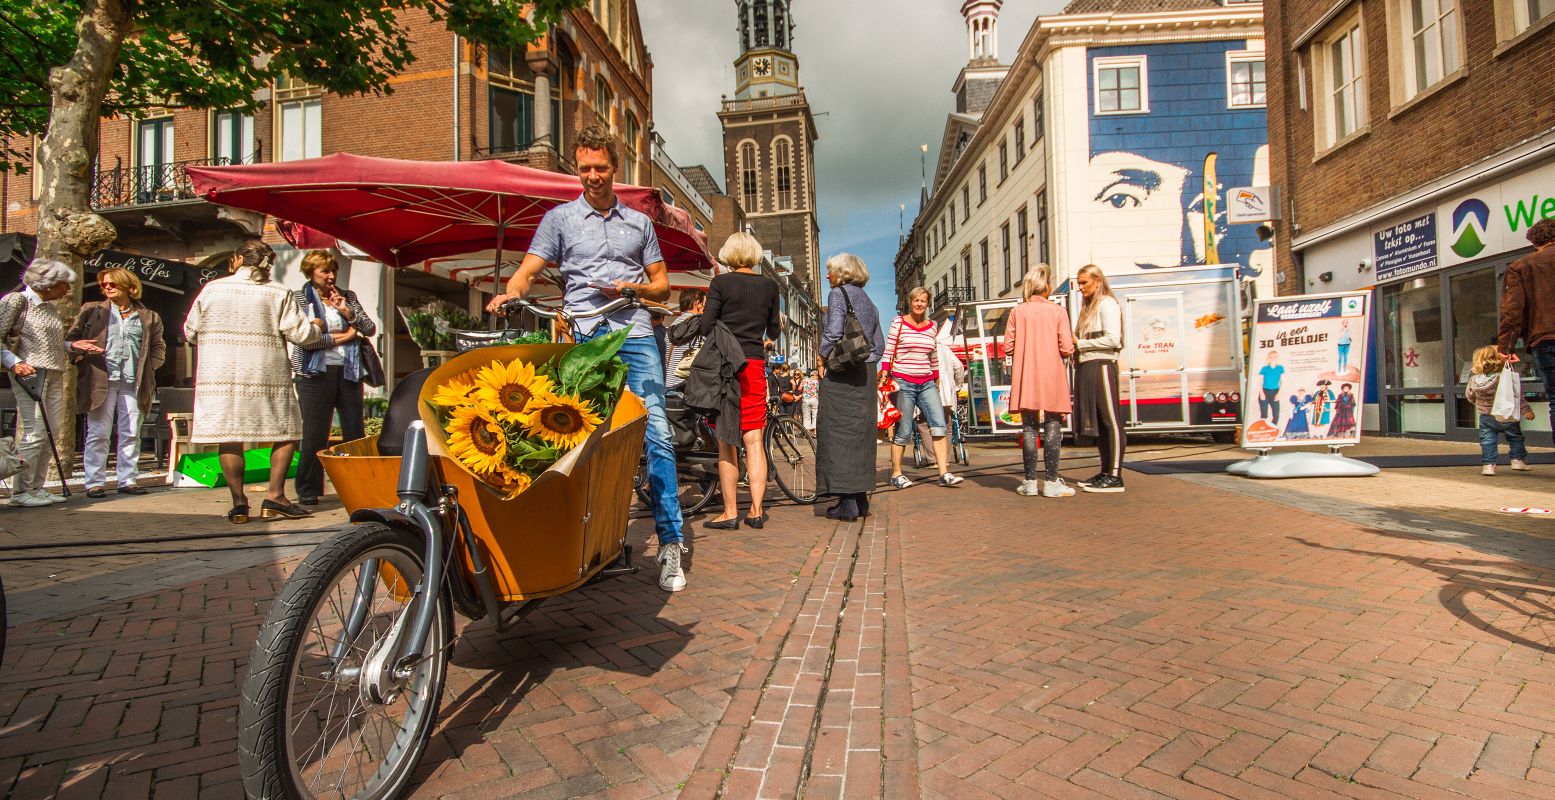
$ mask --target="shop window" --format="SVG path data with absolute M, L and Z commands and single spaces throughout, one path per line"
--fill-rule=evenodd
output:
M 1318 98 L 1318 140 L 1322 149 L 1331 148 L 1357 131 L 1367 122 L 1366 117 L 1364 39 L 1358 14 L 1346 25 L 1340 27 L 1334 35 L 1316 46 L 1315 66 L 1319 71 L 1314 81 Z
M 1384 338 L 1384 386 L 1389 389 L 1404 389 L 1420 387 L 1439 387 L 1443 385 L 1443 314 L 1440 282 L 1437 276 L 1431 276 L 1384 288 L 1382 300 L 1383 318 L 1381 328 Z
M 1096 114 L 1148 113 L 1148 100 L 1146 88 L 1146 59 L 1142 55 L 1129 57 L 1101 58 L 1095 59 L 1093 80 L 1095 89 L 1093 101 Z
M 248 163 L 254 159 L 254 121 L 251 115 L 235 111 L 220 111 L 213 114 L 212 125 L 212 143 L 211 152 L 218 164 L 231 164 Z
M 1260 52 L 1233 52 L 1227 54 L 1228 108 L 1260 108 L 1266 105 L 1267 86 L 1266 82 L 1264 53 Z
M 1439 435 L 1446 433 L 1444 400 L 1441 395 L 1413 395 L 1411 396 L 1394 396 L 1387 398 L 1384 408 L 1387 415 L 1387 431 L 1393 433 Z
M 1449 291 L 1451 299 L 1453 376 L 1457 385 L 1466 385 L 1470 372 L 1472 353 L 1477 348 L 1496 343 L 1499 322 L 1497 285 L 1493 267 L 1477 270 L 1452 276 L 1449 280 Z
M 1462 49 L 1458 8 L 1458 0 L 1400 0 L 1402 24 L 1400 31 L 1402 38 L 1399 49 L 1402 54 L 1404 100 L 1411 98 L 1456 72 L 1462 66 Z

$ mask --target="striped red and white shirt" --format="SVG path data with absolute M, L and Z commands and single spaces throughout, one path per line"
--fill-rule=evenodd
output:
M 925 320 L 922 327 L 915 326 L 904 316 L 899 316 L 893 322 L 889 329 L 885 347 L 885 356 L 880 368 L 894 376 L 915 383 L 920 383 L 937 378 L 938 373 L 936 332 L 933 320 Z

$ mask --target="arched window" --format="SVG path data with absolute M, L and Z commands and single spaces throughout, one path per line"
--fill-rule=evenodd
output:
M 773 11 L 773 42 L 775 47 L 779 49 L 787 49 L 788 45 L 787 38 L 787 22 L 783 6 L 780 4 L 774 6 Z
M 776 209 L 785 210 L 793 207 L 792 186 L 792 149 L 789 140 L 785 138 L 779 138 L 774 144 L 774 154 L 776 201 Z
M 758 201 L 757 152 L 755 144 L 751 142 L 746 142 L 741 145 L 739 161 L 741 184 L 742 205 L 747 213 L 756 213 L 758 209 Z
M 769 23 L 768 6 L 766 2 L 757 2 L 753 10 L 754 44 L 757 48 L 768 46 L 771 40 Z

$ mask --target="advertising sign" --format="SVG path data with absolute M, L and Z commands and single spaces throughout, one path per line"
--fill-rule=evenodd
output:
M 1243 446 L 1249 449 L 1295 446 L 1358 444 L 1360 439 L 1358 420 L 1363 390 L 1369 293 L 1357 292 L 1304 296 L 1256 301 L 1251 334 L 1250 370 L 1244 398 Z
M 189 265 L 157 258 L 108 250 L 103 250 L 84 262 L 88 275 L 104 270 L 118 268 L 127 270 L 135 274 L 142 282 L 160 287 L 177 290 L 185 288 L 189 273 L 194 269 Z
M 1258 223 L 1279 219 L 1279 206 L 1276 189 L 1269 186 L 1257 186 L 1255 187 L 1237 187 L 1227 190 L 1226 203 L 1227 222 L 1231 224 Z
M 1436 216 L 1433 212 L 1419 217 L 1401 222 L 1373 232 L 1376 279 L 1380 282 L 1392 280 L 1435 269 L 1439 264 L 1437 251 Z

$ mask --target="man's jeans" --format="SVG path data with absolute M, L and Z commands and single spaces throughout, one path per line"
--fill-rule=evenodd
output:
M 640 397 L 648 412 L 648 423 L 645 441 L 650 496 L 656 531 L 661 545 L 683 541 L 681 508 L 679 503 L 677 472 L 669 422 L 665 410 L 665 371 L 664 362 L 654 337 L 627 338 L 618 354 L 628 368 L 627 387 Z M 580 343 L 594 337 L 579 334 L 577 338 Z M 605 334 L 607 326 L 600 326 L 599 335 Z
M 1545 341 L 1535 346 L 1532 350 L 1535 366 L 1544 385 L 1547 393 L 1555 389 L 1555 361 L 1555 341 Z M 1550 403 L 1550 410 L 1552 425 L 1555 425 L 1555 403 Z
M 1504 435 L 1509 445 L 1509 457 L 1513 460 L 1525 461 L 1528 456 L 1520 421 L 1502 422 L 1487 414 L 1478 414 L 1478 430 L 1482 452 L 1482 464 L 1495 464 L 1498 458 L 1498 436 Z

